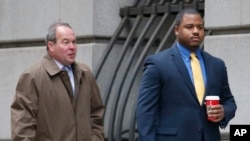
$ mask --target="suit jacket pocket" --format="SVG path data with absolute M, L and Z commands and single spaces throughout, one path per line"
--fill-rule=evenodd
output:
M 156 134 L 169 135 L 174 135 L 172 136 L 177 135 L 178 129 L 177 128 L 169 127 L 158 127 L 156 131 Z

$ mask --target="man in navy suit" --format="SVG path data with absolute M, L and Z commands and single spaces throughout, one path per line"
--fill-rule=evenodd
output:
M 177 41 L 172 47 L 157 54 L 148 56 L 145 61 L 142 81 L 140 87 L 136 115 L 140 141 L 220 141 L 220 132 L 219 128 L 225 128 L 229 122 L 235 115 L 236 109 L 237 107 L 229 86 L 226 67 L 224 61 L 211 55 L 200 49 L 200 44 L 204 38 L 204 22 L 199 12 L 193 9 L 184 9 L 178 13 L 176 20 L 175 33 Z M 205 89 L 200 103 L 197 97 L 194 83 L 190 54 L 195 53 L 200 65 Z M 212 109 L 207 114 L 204 98 L 209 95 L 219 96 L 220 100 L 220 104 L 212 107 Z M 211 121 L 207 119 L 208 115 L 216 119 Z

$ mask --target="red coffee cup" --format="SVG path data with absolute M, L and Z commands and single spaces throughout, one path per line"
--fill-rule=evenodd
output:
M 210 109 L 211 111 L 211 106 L 216 105 L 220 104 L 219 103 L 219 99 L 220 100 L 219 96 L 206 96 L 205 98 L 207 113 Z M 212 121 L 216 119 L 216 118 L 208 116 L 208 120 L 211 120 Z

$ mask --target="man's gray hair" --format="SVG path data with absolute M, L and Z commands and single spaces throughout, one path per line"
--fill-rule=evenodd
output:
M 45 39 L 45 43 L 47 47 L 48 50 L 48 42 L 50 41 L 54 43 L 56 43 L 56 35 L 57 29 L 59 26 L 63 26 L 68 27 L 72 29 L 72 28 L 68 23 L 62 22 L 57 22 L 53 24 L 48 28 L 48 32 Z

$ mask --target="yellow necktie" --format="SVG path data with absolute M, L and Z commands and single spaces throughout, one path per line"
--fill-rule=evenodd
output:
M 193 76 L 194 84 L 196 92 L 197 97 L 201 105 L 202 105 L 202 102 L 204 95 L 205 90 L 204 83 L 202 75 L 202 73 L 199 61 L 197 58 L 195 53 L 191 53 L 190 58 L 191 56 L 191 65 Z

